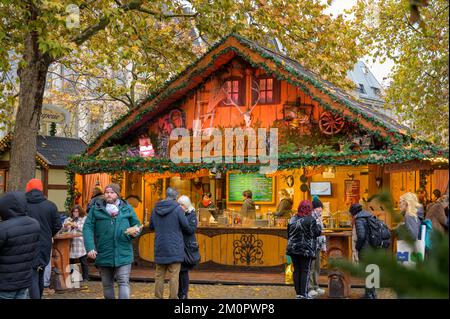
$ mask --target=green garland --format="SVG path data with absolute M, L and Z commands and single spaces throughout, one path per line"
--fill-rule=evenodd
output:
M 210 163 L 188 164 L 175 164 L 170 159 L 162 158 L 157 158 L 147 159 L 139 157 L 132 157 L 117 159 L 112 158 L 108 159 L 97 159 L 95 155 L 90 156 L 78 156 L 72 157 L 67 168 L 67 184 L 69 185 L 68 196 L 66 200 L 66 208 L 69 210 L 72 206 L 76 195 L 74 188 L 75 174 L 112 173 L 122 172 L 159 173 L 169 172 L 178 173 L 192 173 L 204 168 L 209 169 L 216 167 L 217 170 L 223 172 L 234 170 L 238 170 L 244 172 L 258 172 L 261 166 L 266 166 L 269 164 L 247 163 L 222 163 L 222 158 L 217 158 L 216 162 Z M 390 149 L 384 150 L 372 150 L 337 152 L 324 152 L 296 154 L 295 153 L 281 154 L 278 157 L 278 166 L 277 170 L 287 170 L 300 168 L 310 166 L 359 166 L 371 164 L 382 165 L 392 163 L 400 163 L 415 160 L 426 160 L 432 157 L 438 156 L 448 158 L 449 156 L 448 151 L 442 153 L 441 150 L 436 151 L 434 147 L 428 146 L 415 149 L 405 149 L 398 146 L 394 146 Z
M 73 206 L 74 204 L 76 194 L 75 193 L 75 189 L 74 185 L 75 181 L 75 173 L 70 171 L 68 168 L 66 171 L 66 178 L 68 187 L 67 196 L 65 203 L 65 207 L 67 212 L 69 212 Z
M 256 171 L 260 167 L 269 164 L 249 163 L 222 163 L 222 157 L 216 158 L 214 163 L 182 164 L 175 164 L 170 159 L 164 158 L 156 158 L 148 159 L 136 157 L 117 159 L 98 159 L 94 156 L 86 157 L 79 156 L 72 159 L 68 165 L 67 170 L 74 173 L 87 174 L 102 172 L 112 173 L 125 171 L 130 172 L 165 172 L 184 173 L 193 172 L 205 168 L 210 169 L 215 166 L 223 171 L 231 170 Z M 290 169 L 316 165 L 326 165 L 341 166 L 346 165 L 355 166 L 371 164 L 378 164 L 399 163 L 414 160 L 425 160 L 434 156 L 440 156 L 448 158 L 448 154 L 436 153 L 431 150 L 426 148 L 420 149 L 403 149 L 399 147 L 395 147 L 385 150 L 371 150 L 339 152 L 327 152 L 303 154 L 280 154 L 278 157 L 278 170 Z
M 348 107 L 351 111 L 377 126 L 383 127 L 390 133 L 390 137 L 395 138 L 397 144 L 400 140 L 406 143 L 411 143 L 413 140 L 411 136 L 398 134 L 398 132 L 388 127 L 383 122 L 371 117 L 358 108 L 351 104 L 350 102 L 339 97 L 330 92 L 321 82 L 316 80 L 296 71 L 296 70 L 275 57 L 264 52 L 260 47 L 256 46 L 247 40 L 235 34 L 231 34 L 215 44 L 210 50 L 179 74 L 165 82 L 161 89 L 147 97 L 141 104 L 142 105 L 154 99 L 152 106 L 148 107 L 138 114 L 131 122 L 111 136 L 108 140 L 104 142 L 103 146 L 109 146 L 113 141 L 118 139 L 132 126 L 139 122 L 147 113 L 151 111 L 163 100 L 174 93 L 187 87 L 193 77 L 200 75 L 213 66 L 217 58 L 228 52 L 233 51 L 239 56 L 246 60 L 254 67 L 261 68 L 270 74 L 275 74 L 279 80 L 284 80 L 291 84 L 300 88 L 328 111 L 343 116 L 342 112 L 335 109 L 330 105 L 319 98 L 312 95 L 310 91 L 304 84 L 287 77 L 276 71 L 271 70 L 265 63 L 256 63 L 235 47 L 229 47 L 212 56 L 211 62 L 206 66 L 193 72 L 189 72 L 198 62 L 215 49 L 226 41 L 230 37 L 235 37 L 242 44 L 258 52 L 261 56 L 274 62 L 279 68 L 284 69 L 292 75 L 305 81 L 329 96 L 334 100 Z M 117 119 L 110 128 L 103 130 L 93 142 L 89 146 L 89 148 L 93 145 L 108 131 L 128 117 L 130 112 Z M 164 90 L 172 83 L 186 74 L 190 74 L 185 82 L 178 86 L 169 90 Z M 356 123 L 360 129 L 364 129 L 358 118 L 353 118 L 345 114 L 344 118 L 350 122 Z M 187 97 L 187 95 L 171 106 L 175 107 L 181 105 Z M 202 81 L 197 87 L 201 87 L 205 83 L 210 80 L 210 76 Z M 427 141 L 415 140 L 422 145 L 430 145 Z M 379 138 L 382 136 L 378 130 L 372 133 Z M 385 143 L 392 144 L 391 140 L 386 138 Z

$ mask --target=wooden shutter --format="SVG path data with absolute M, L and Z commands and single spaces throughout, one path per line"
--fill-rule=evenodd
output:
M 241 106 L 245 106 L 246 102 L 246 83 L 245 76 L 243 76 L 243 77 L 239 79 L 239 101 L 238 105 Z
M 273 80 L 273 104 L 279 104 L 281 100 L 281 81 L 280 81 L 274 77 Z

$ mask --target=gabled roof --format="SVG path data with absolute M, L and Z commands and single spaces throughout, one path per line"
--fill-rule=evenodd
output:
M 217 43 L 195 62 L 147 98 L 137 107 L 131 110 L 119 119 L 109 128 L 101 132 L 97 138 L 88 146 L 87 155 L 97 152 L 100 148 L 118 143 L 167 107 L 172 106 L 183 99 L 190 90 L 194 89 L 206 81 L 211 74 L 234 58 L 238 56 L 249 62 L 252 66 L 265 69 L 269 73 L 273 74 L 280 80 L 285 80 L 303 90 L 308 91 L 319 104 L 330 111 L 343 114 L 347 120 L 354 120 L 359 122 L 370 131 L 378 131 L 383 136 L 392 138 L 401 139 L 409 129 L 386 116 L 356 101 L 353 97 L 329 82 L 321 79 L 319 75 L 305 68 L 298 62 L 261 46 L 254 42 L 233 33 Z
M 74 155 L 81 154 L 86 150 L 87 144 L 82 139 L 53 136 L 46 136 L 38 135 L 36 138 L 36 144 L 37 152 L 36 156 L 38 161 L 52 167 L 66 167 L 69 163 L 69 158 Z M 0 154 L 9 149 L 10 149 L 11 145 L 12 134 L 8 133 L 0 142 Z
M 72 138 L 53 136 L 43 136 L 39 135 L 37 138 L 37 152 L 52 166 L 67 166 L 69 162 L 69 158 L 74 155 L 81 154 L 87 149 L 87 145 L 82 139 L 76 138 Z
M 359 60 L 354 66 L 353 70 L 349 70 L 346 76 L 354 82 L 356 86 L 363 85 L 365 92 L 358 92 L 359 98 L 364 99 L 375 101 L 382 104 L 384 103 L 383 99 L 375 92 L 374 88 L 380 90 L 380 93 L 384 91 L 381 85 L 370 70 L 363 61 Z

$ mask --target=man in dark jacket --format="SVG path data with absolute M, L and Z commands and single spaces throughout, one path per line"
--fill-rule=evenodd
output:
M 0 197 L 0 217 L 2 221 L 0 223 L 0 299 L 24 299 L 28 297 L 27 291 L 31 284 L 33 263 L 37 250 L 40 233 L 40 224 L 34 219 L 26 216 L 26 200 L 24 192 L 9 192 Z
M 32 284 L 29 291 L 31 299 L 41 299 L 44 286 L 44 270 L 47 264 L 49 263 L 52 246 L 52 238 L 62 227 L 60 217 L 58 213 L 57 206 L 52 202 L 46 199 L 43 193 L 43 189 L 42 182 L 37 179 L 32 179 L 26 184 L 27 215 L 37 220 L 40 225 L 40 235 L 37 255 L 33 264 L 33 269 Z
M 184 249 L 183 232 L 187 235 L 195 233 L 195 228 L 189 224 L 184 212 L 180 205 L 176 201 L 178 194 L 176 190 L 169 187 L 166 191 L 166 199 L 158 202 L 153 210 L 150 220 L 150 230 L 155 230 L 154 253 L 156 267 L 155 280 L 155 297 L 162 299 L 164 290 L 164 280 L 166 272 L 169 272 L 169 281 L 170 299 L 178 299 L 179 275 L 181 264 L 184 260 Z
M 361 204 L 357 203 L 351 205 L 350 210 L 349 210 L 354 219 L 354 226 L 356 230 L 356 243 L 355 247 L 358 252 L 358 259 L 361 261 L 364 257 L 365 252 L 371 247 L 369 243 L 369 239 L 368 218 L 372 216 L 370 212 L 363 210 Z M 367 288 L 366 286 L 364 298 L 369 299 L 376 299 L 376 292 L 375 288 Z

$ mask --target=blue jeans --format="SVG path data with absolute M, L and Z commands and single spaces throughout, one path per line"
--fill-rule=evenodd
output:
M 46 266 L 44 270 L 44 287 L 47 288 L 50 286 L 51 273 L 52 267 L 52 252 L 50 255 L 50 260 L 48 264 Z
M 131 268 L 131 264 L 118 267 L 111 267 L 99 266 L 100 275 L 103 287 L 104 297 L 106 299 L 115 299 L 114 280 L 116 278 L 118 283 L 119 289 L 119 299 L 130 299 L 130 290 L 129 279 Z
M 23 288 L 25 289 L 21 289 L 14 291 L 0 291 L 0 299 L 29 299 L 28 296 L 28 288 Z

